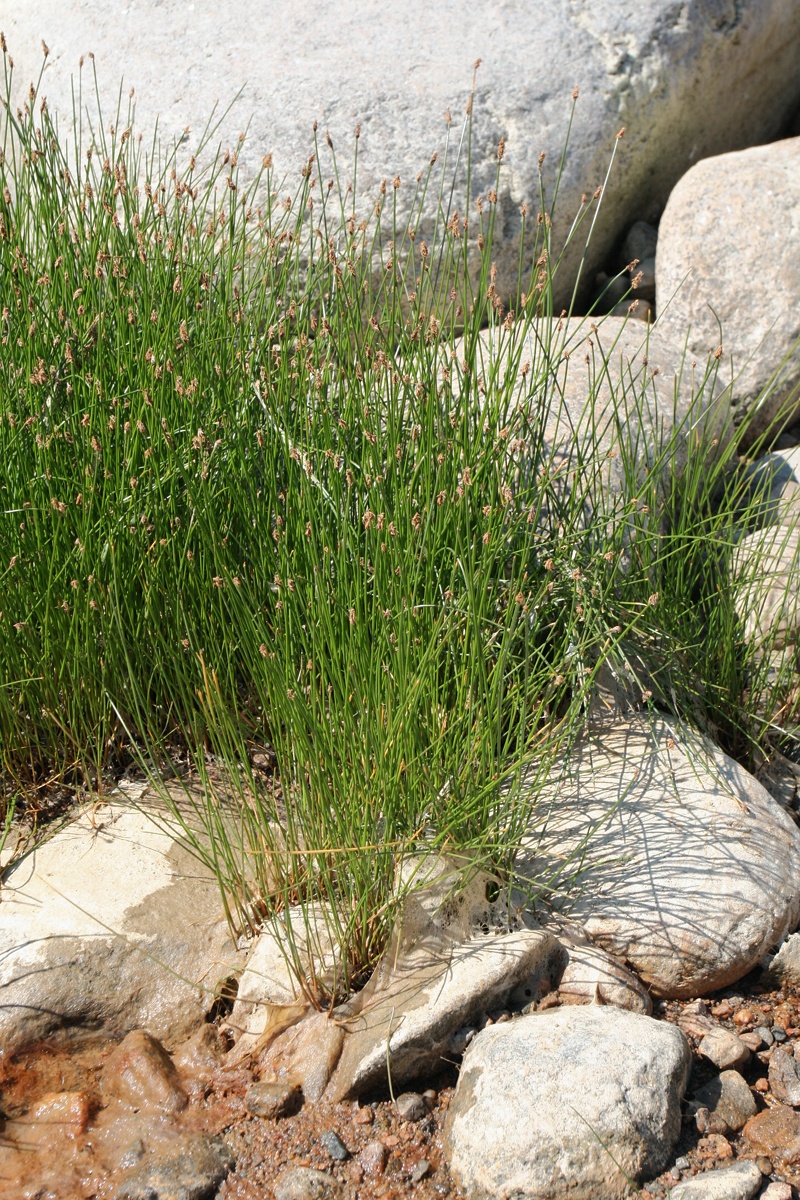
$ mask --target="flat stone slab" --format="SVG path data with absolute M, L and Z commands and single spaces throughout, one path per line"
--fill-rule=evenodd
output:
M 395 957 L 389 949 L 365 988 L 341 1012 L 340 1023 L 345 1035 L 340 1057 L 324 1096 L 334 1102 L 389 1083 L 396 1089 L 427 1072 L 438 1070 L 449 1056 L 450 1041 L 455 1031 L 500 1004 L 518 984 L 539 970 L 546 970 L 548 959 L 560 952 L 557 941 L 547 932 L 525 929 L 505 934 L 488 934 L 455 944 L 433 931 Z
M 556 765 L 535 808 L 531 835 L 519 866 L 522 873 L 550 882 L 551 901 L 582 926 L 592 941 L 629 965 L 656 996 L 684 998 L 705 994 L 739 980 L 798 923 L 800 916 L 800 833 L 793 821 L 752 776 L 688 726 L 644 715 L 613 723 L 578 746 L 569 764 Z
M 524 1200 L 613 1200 L 630 1195 L 629 1181 L 654 1176 L 666 1166 L 681 1129 L 681 1102 L 692 1059 L 687 1041 L 676 1027 L 611 1007 L 588 1006 L 551 1010 L 490 1027 L 479 1033 L 467 1051 L 445 1124 L 444 1147 L 455 1182 L 470 1197 Z
M 800 97 L 800 10 L 784 0 L 762 0 L 756 5 L 675 5 L 672 0 L 645 0 L 622 8 L 612 0 L 554 0 L 538 8 L 533 21 L 516 5 L 496 5 L 488 11 L 465 0 L 411 0 L 395 6 L 369 0 L 357 5 L 323 6 L 280 0 L 266 6 L 258 0 L 130 0 L 123 6 L 109 6 L 106 0 L 39 0 L 5 6 L 4 26 L 10 52 L 16 57 L 19 97 L 40 72 L 42 38 L 51 48 L 42 88 L 62 126 L 72 115 L 71 73 L 77 71 L 80 56 L 93 52 L 108 125 L 116 116 L 120 79 L 124 78 L 122 123 L 129 86 L 136 89 L 138 118 L 147 136 L 160 112 L 160 130 L 168 144 L 188 131 L 186 151 L 194 151 L 216 100 L 221 114 L 242 94 L 211 141 L 236 146 L 239 132 L 249 126 L 249 138 L 239 150 L 240 162 L 251 177 L 267 152 L 274 155 L 276 181 L 292 192 L 313 146 L 312 122 L 318 120 L 323 180 L 333 173 L 324 133 L 330 131 L 345 185 L 350 180 L 356 123 L 361 122 L 355 211 L 363 218 L 372 210 L 382 179 L 403 178 L 398 200 L 403 221 L 411 211 L 418 172 L 425 171 L 434 150 L 444 157 L 448 107 L 454 116 L 447 163 L 454 164 L 475 58 L 484 59 L 477 78 L 472 163 L 474 195 L 495 187 L 498 141 L 506 139 L 494 254 L 501 292 L 516 291 L 523 202 L 530 206 L 523 280 L 531 268 L 539 193 L 539 153 L 545 150 L 544 185 L 552 195 L 575 85 L 581 89 L 559 192 L 561 217 L 554 230 L 553 251 L 561 247 L 582 199 L 603 183 L 617 132 L 625 125 L 626 137 L 617 144 L 615 172 L 595 227 L 583 277 L 588 284 L 619 236 L 636 219 L 656 220 L 677 180 L 698 159 L 775 138 Z M 567 305 L 583 247 L 583 229 L 571 243 L 555 299 L 556 311 Z M 94 88 L 91 61 L 85 60 L 80 103 L 91 104 Z M 439 192 L 434 186 L 423 219 L 430 225 Z
M 115 800 L 85 812 L 7 870 L 0 893 L 0 1043 L 7 1054 L 31 1042 L 78 1029 L 116 1039 L 141 1026 L 170 1046 L 192 1034 L 213 1004 L 216 984 L 242 965 L 243 959 L 231 940 L 216 879 L 169 833 L 144 811 Z

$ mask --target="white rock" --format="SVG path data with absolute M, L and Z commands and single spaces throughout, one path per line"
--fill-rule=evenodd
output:
M 692 1179 L 677 1185 L 670 1190 L 670 1200 L 751 1200 L 761 1186 L 762 1175 L 755 1163 L 750 1161 L 741 1161 L 729 1166 L 706 1172 Z
M 141 1026 L 170 1046 L 192 1034 L 214 1002 L 215 984 L 243 964 L 231 940 L 216 879 L 147 813 L 113 802 L 85 812 L 13 866 L 6 875 L 0 895 L 0 1042 L 7 1054 L 31 1041 L 48 1038 L 64 1031 L 90 1031 L 113 1039 Z
M 747 637 L 760 646 L 766 641 L 772 650 L 781 651 L 796 644 L 800 635 L 800 525 L 793 527 L 777 524 L 746 534 L 734 549 L 731 565 L 735 580 L 737 611 L 744 622 Z
M 549 1200 L 568 1196 L 574 1200 L 610 1200 L 629 1195 L 629 1181 L 653 1176 L 665 1167 L 681 1130 L 680 1106 L 692 1059 L 685 1037 L 673 1026 L 618 1009 L 589 1006 L 552 1010 L 486 1029 L 475 1038 L 466 1055 L 446 1120 L 444 1146 L 454 1180 L 468 1194 L 492 1199 Z
M 731 383 L 730 361 L 733 357 L 732 407 L 738 414 L 753 408 L 760 392 L 770 383 L 769 395 L 762 401 L 754 433 L 761 431 L 773 418 L 800 377 L 800 353 L 794 347 L 800 335 L 800 138 L 795 138 L 702 160 L 683 176 L 670 196 L 659 227 L 656 274 L 660 326 L 666 336 L 681 339 L 690 325 L 689 352 L 703 364 L 720 344 L 719 320 L 722 327 L 721 375 Z M 771 378 L 791 352 L 791 357 L 772 384 Z M 790 419 L 795 419 L 800 409 L 795 399 Z
M 596 480 L 606 493 L 619 489 L 625 476 L 622 449 L 635 456 L 635 468 L 642 472 L 653 463 L 659 441 L 663 446 L 677 426 L 681 431 L 669 470 L 680 470 L 685 460 L 684 443 L 703 426 L 719 437 L 721 454 L 732 430 L 724 427 L 727 411 L 709 381 L 704 387 L 702 374 L 683 363 L 680 343 L 676 346 L 655 328 L 648 332 L 640 322 L 614 316 L 534 322 L 522 346 L 502 331 L 481 333 L 475 370 L 485 377 L 504 381 L 509 370 L 509 347 L 516 346 L 516 394 L 535 411 L 542 409 L 541 390 L 530 390 L 531 379 L 549 378 L 548 398 L 550 405 L 543 438 L 553 458 L 552 471 L 559 469 L 567 481 L 570 464 L 578 462 L 577 450 L 582 449 L 581 473 L 590 454 L 601 465 Z M 524 450 L 515 459 L 515 468 L 524 473 Z M 520 373 L 526 362 L 532 366 L 525 378 Z M 460 356 L 463 342 L 455 347 Z
M 596 943 L 628 964 L 656 996 L 683 998 L 704 994 L 738 980 L 799 923 L 800 913 L 800 834 L 791 818 L 747 772 L 687 725 L 641 716 L 610 724 L 598 738 L 587 738 L 577 746 L 570 763 L 556 764 L 534 810 L 534 823 L 518 869 L 549 884 L 560 905 Z
M 790 986 L 800 985 L 800 933 L 794 932 L 784 940 L 775 956 L 769 964 L 770 975 L 777 980 Z
M 712 1062 L 722 1071 L 742 1068 L 749 1062 L 751 1055 L 749 1048 L 735 1032 L 721 1026 L 708 1032 L 701 1040 L 698 1047 L 698 1052 Z
M 268 926 L 256 939 L 239 982 L 237 998 L 227 1023 L 236 1040 L 235 1055 L 237 1059 L 266 1044 L 267 1040 L 294 1023 L 309 1008 L 309 998 L 304 994 L 298 981 L 298 970 L 302 972 L 310 984 L 314 978 L 324 987 L 334 986 L 339 963 L 324 910 L 316 905 L 305 910 L 294 908 L 286 911 L 284 917 L 288 923 L 285 935 Z M 289 961 L 292 946 L 295 957 L 295 971 Z
M 595 946 L 587 945 L 569 945 L 568 949 L 568 961 L 558 986 L 558 994 L 563 1004 L 603 1003 L 647 1015 L 652 1014 L 652 1002 L 649 995 L 635 975 L 610 955 Z
M 483 55 L 474 106 L 473 189 L 484 195 L 495 183 L 497 140 L 507 137 L 497 224 L 498 285 L 512 291 L 517 281 L 521 202 L 529 202 L 528 230 L 535 230 L 539 191 L 538 155 L 545 149 L 545 187 L 551 195 L 575 85 L 581 86 L 561 187 L 554 250 L 562 244 L 584 193 L 591 196 L 605 176 L 616 133 L 625 125 L 625 137 L 617 143 L 615 170 L 590 247 L 584 278 L 591 279 L 620 234 L 638 217 L 656 217 L 677 180 L 695 160 L 775 137 L 800 96 L 800 10 L 788 0 L 762 0 L 742 13 L 728 4 L 677 6 L 670 0 L 645 0 L 622 7 L 613 0 L 552 0 L 527 21 L 516 4 L 495 5 L 488 11 L 464 0 L 408 0 L 400 6 L 375 1 L 325 6 L 278 0 L 266 7 L 258 0 L 196 0 L 192 7 L 174 0 L 147 0 L 111 7 L 103 0 L 39 0 L 5 6 L 4 26 L 22 97 L 41 66 L 41 37 L 51 49 L 42 87 L 62 126 L 72 115 L 71 77 L 81 56 L 93 51 L 108 124 L 115 118 L 120 80 L 136 89 L 138 114 L 147 134 L 160 111 L 162 136 L 170 143 L 188 127 L 187 152 L 194 149 L 216 100 L 222 115 L 243 88 L 243 93 L 217 135 L 229 146 L 249 123 L 249 139 L 239 151 L 246 171 L 252 175 L 267 152 L 274 153 L 276 180 L 292 191 L 312 146 L 312 121 L 318 119 L 323 179 L 332 173 L 324 132 L 330 130 L 345 183 L 352 163 L 355 122 L 362 122 L 355 208 L 361 217 L 371 211 L 382 178 L 402 177 L 401 211 L 409 212 L 417 174 L 445 143 L 444 111 L 451 105 L 455 121 L 449 158 L 454 160 L 475 57 Z M 557 311 L 568 302 L 582 246 L 583 228 L 572 243 L 555 302 Z M 90 103 L 94 89 L 89 60 L 83 70 L 83 104 Z M 523 260 L 523 278 L 528 278 L 531 250 Z M 429 218 L 439 189 L 431 188 Z M 741 262 L 742 238 L 733 261 Z

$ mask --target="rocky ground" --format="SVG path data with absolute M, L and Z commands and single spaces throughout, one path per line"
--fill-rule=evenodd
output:
M 120 1099 L 131 1100 L 131 1071 L 119 1046 L 88 1044 L 76 1052 L 42 1045 L 5 1063 L 0 1081 L 6 1124 L 5 1144 L 0 1151 L 0 1197 L 4 1200 L 87 1200 L 91 1197 L 123 1200 L 215 1197 L 219 1200 L 319 1200 L 339 1194 L 357 1200 L 392 1200 L 407 1197 L 430 1200 L 457 1193 L 442 1151 L 443 1126 L 457 1079 L 457 1068 L 416 1082 L 417 1091 L 392 1098 L 384 1093 L 338 1104 L 304 1104 L 292 1089 L 258 1082 L 258 1068 L 219 1066 L 222 1044 L 212 1025 L 173 1058 L 189 1103 L 180 1111 L 167 1114 L 176 1083 L 157 1052 L 133 1046 L 139 1061 L 137 1111 L 141 1138 L 114 1109 Z M 661 1200 L 680 1184 L 745 1159 L 755 1164 L 762 1177 L 758 1195 L 778 1200 L 800 1196 L 800 1112 L 797 1078 L 786 1078 L 787 1053 L 800 1045 L 800 988 L 776 990 L 758 970 L 737 984 L 707 999 L 657 1003 L 654 1016 L 681 1027 L 692 1047 L 692 1070 L 683 1111 L 682 1132 L 667 1172 L 643 1184 L 643 1197 Z M 130 1181 L 130 1169 L 144 1140 L 150 1144 L 168 1114 L 170 1137 L 158 1144 L 164 1165 L 157 1190 L 140 1191 Z M 79 1115 L 58 1110 L 57 1096 L 86 1097 Z M 218 1137 L 228 1149 L 220 1168 L 207 1169 L 208 1146 L 219 1146 Z M 515 1018 L 505 1011 L 485 1017 L 485 1024 Z M 24 1154 L 19 1154 L 20 1130 L 25 1129 Z M 234 1164 L 222 1183 L 212 1180 Z M 116 1157 L 117 1170 L 103 1169 Z M 553 996 L 538 1006 L 551 1007 Z

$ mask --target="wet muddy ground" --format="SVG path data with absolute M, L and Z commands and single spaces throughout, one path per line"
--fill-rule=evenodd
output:
M 139 1030 L 117 1047 L 88 1042 L 69 1048 L 43 1044 L 0 1064 L 0 1090 L 4 1119 L 0 1140 L 0 1200 L 172 1200 L 178 1196 L 224 1200 L 272 1200 L 276 1183 L 293 1167 L 324 1171 L 334 1191 L 351 1200 L 438 1200 L 455 1191 L 441 1152 L 442 1126 L 457 1078 L 456 1069 L 417 1083 L 422 1098 L 409 1118 L 401 1117 L 388 1094 L 336 1105 L 288 1103 L 286 1115 L 272 1119 L 254 1115 L 251 1087 L 256 1080 L 255 1070 L 224 1065 L 228 1043 L 215 1025 L 208 1025 L 169 1058 L 156 1041 Z M 680 1141 L 672 1157 L 678 1167 L 645 1184 L 645 1196 L 660 1198 L 680 1180 L 740 1158 L 755 1159 L 765 1178 L 800 1186 L 800 1113 L 772 1095 L 768 1075 L 770 1058 L 779 1045 L 791 1049 L 800 1039 L 800 993 L 770 989 L 761 975 L 756 974 L 700 1004 L 673 1001 L 656 1008 L 656 1016 L 682 1025 L 695 1052 Z M 718 1071 L 697 1053 L 700 1031 L 691 1032 L 698 1012 L 756 1043 L 766 1029 L 768 1034 L 742 1071 L 759 1111 L 777 1114 L 759 1143 L 696 1114 L 693 1094 Z

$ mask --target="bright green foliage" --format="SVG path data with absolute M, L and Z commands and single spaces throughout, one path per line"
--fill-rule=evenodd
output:
M 269 170 L 245 188 L 229 155 L 210 169 L 143 152 L 126 114 L 87 135 L 77 121 L 69 150 L 33 98 L 22 115 L 5 114 L 0 198 L 0 745 L 6 805 L 59 781 L 101 788 L 133 758 L 162 763 L 183 746 L 195 760 L 204 794 L 186 830 L 220 877 L 235 925 L 275 921 L 292 901 L 326 901 L 333 937 L 346 951 L 342 993 L 367 973 L 382 949 L 404 889 L 423 877 L 425 856 L 446 850 L 508 877 L 534 799 L 518 782 L 583 729 L 597 670 L 609 661 L 634 694 L 691 716 L 746 760 L 767 742 L 775 700 L 752 702 L 758 670 L 734 612 L 728 560 L 744 506 L 755 503 L 702 433 L 687 435 L 693 415 L 643 462 L 637 448 L 620 439 L 621 485 L 610 492 L 591 437 L 564 471 L 545 433 L 561 404 L 553 380 L 566 343 L 557 322 L 540 322 L 539 352 L 523 367 L 525 334 L 549 310 L 551 214 L 542 195 L 536 264 L 507 310 L 496 294 L 492 276 L 493 198 L 471 205 L 467 230 L 448 189 L 448 161 L 417 183 L 409 220 L 397 220 L 398 190 L 390 186 L 368 223 L 353 221 L 332 153 L 320 146 L 290 201 Z M 268 787 L 248 763 L 266 745 L 276 752 L 278 781 Z M 424 225 L 419 214 L 437 185 L 439 220 Z M 479 340 L 485 326 L 502 332 L 502 358 Z M 688 439 L 688 465 L 681 477 L 669 468 Z M 642 393 L 622 398 L 630 411 L 647 403 Z M 593 211 L 590 203 L 574 223 L 573 238 Z M 481 245 L 478 270 L 466 260 Z

